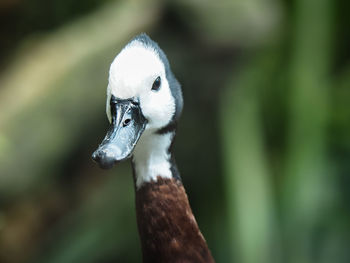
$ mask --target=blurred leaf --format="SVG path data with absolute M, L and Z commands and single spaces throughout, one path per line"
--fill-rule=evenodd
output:
M 288 262 L 295 262 L 306 263 L 315 261 L 315 256 L 312 249 L 316 233 L 322 218 L 328 213 L 332 200 L 332 183 L 328 157 L 326 152 L 327 146 L 327 139 L 326 127 L 329 116 L 329 101 L 330 65 L 331 29 L 333 18 L 333 2 L 329 0 L 315 1 L 308 1 L 296 0 L 295 18 L 290 75 L 289 108 L 290 118 L 288 140 L 288 150 L 286 164 L 286 175 L 283 187 L 283 205 L 284 229 L 287 240 L 288 254 Z
M 283 13 L 281 2 L 273 0 L 264 1 L 250 0 L 241 1 L 235 0 L 204 1 L 188 0 L 175 1 L 175 5 L 181 17 L 192 29 L 200 37 L 213 44 L 234 45 L 246 46 L 250 47 L 260 45 L 271 40 L 275 34 L 279 31 Z
M 261 122 L 259 114 L 259 89 L 264 89 L 267 84 L 267 75 L 272 74 L 275 64 L 270 62 L 270 57 L 267 55 L 262 58 L 258 57 L 254 58 L 252 63 L 248 63 L 236 81 L 229 82 L 227 88 L 222 95 L 220 117 L 220 124 L 222 132 L 222 145 L 224 161 L 226 188 L 226 193 L 228 200 L 229 221 L 230 225 L 232 245 L 238 248 L 234 261 L 246 263 L 263 262 L 273 262 L 276 252 L 271 253 L 278 243 L 273 242 L 276 233 L 275 226 L 276 221 L 271 186 L 271 176 L 268 166 L 263 142 Z

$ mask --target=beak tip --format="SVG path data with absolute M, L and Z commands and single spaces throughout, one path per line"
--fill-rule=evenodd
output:
M 99 157 L 99 156 L 96 151 L 92 154 L 91 158 L 92 158 L 94 162 L 98 162 L 100 158 Z
M 100 168 L 105 169 L 109 169 L 113 167 L 118 161 L 115 155 L 110 153 L 110 152 L 105 149 L 98 149 L 92 154 L 92 158 L 94 162 L 96 162 L 99 166 Z

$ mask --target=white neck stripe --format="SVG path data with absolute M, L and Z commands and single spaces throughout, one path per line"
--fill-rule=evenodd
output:
M 133 155 L 133 160 L 135 173 L 136 187 L 137 189 L 141 187 L 145 182 L 157 181 L 157 177 L 159 176 L 163 178 L 172 178 L 171 163 L 170 161 L 171 155 L 169 148 L 172 142 L 175 133 L 158 134 L 154 132 L 150 132 L 146 130 L 140 139 L 135 148 Z

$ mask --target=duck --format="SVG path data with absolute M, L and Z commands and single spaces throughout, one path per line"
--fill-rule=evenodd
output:
M 92 155 L 92 159 L 103 169 L 107 169 L 124 160 L 131 159 L 135 194 L 136 218 L 141 245 L 143 262 L 203 262 L 210 263 L 215 262 L 206 241 L 199 228 L 193 213 L 175 161 L 173 147 L 177 125 L 183 109 L 183 98 L 181 86 L 171 70 L 169 62 L 163 50 L 146 33 L 142 33 L 130 40 L 114 59 L 110 66 L 107 90 L 106 113 L 110 124 L 106 135 L 97 149 Z

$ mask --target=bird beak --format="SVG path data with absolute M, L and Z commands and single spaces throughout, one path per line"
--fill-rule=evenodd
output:
M 142 113 L 139 102 L 132 99 L 123 100 L 117 99 L 113 96 L 112 97 L 110 103 L 112 121 L 108 131 L 104 139 L 97 149 L 92 155 L 92 159 L 99 164 L 100 168 L 106 169 L 110 168 L 117 162 L 125 160 L 131 156 L 136 144 L 145 128 L 147 121 Z

